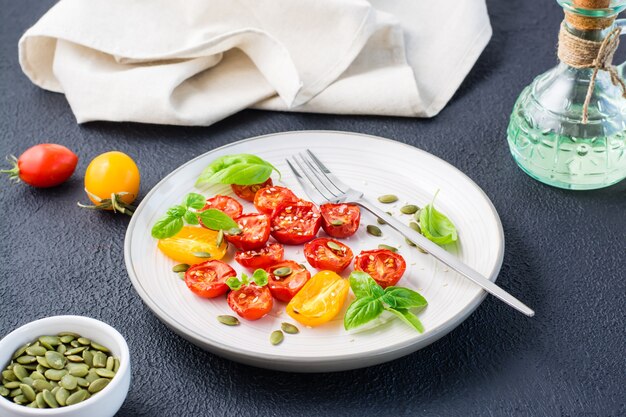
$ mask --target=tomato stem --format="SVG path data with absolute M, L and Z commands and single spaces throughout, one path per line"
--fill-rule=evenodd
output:
M 18 159 L 13 155 L 11 155 L 6 157 L 7 161 L 12 164 L 12 168 L 10 169 L 0 170 L 0 173 L 4 173 L 9 175 L 9 179 L 14 181 L 16 182 L 20 182 L 21 180 L 19 176 L 20 171 L 18 165 Z
M 78 202 L 77 205 L 82 208 L 98 210 L 111 210 L 115 213 L 119 212 L 127 215 L 132 216 L 136 207 L 130 204 L 125 203 L 121 198 L 122 196 L 130 194 L 126 192 L 116 193 L 112 193 L 110 198 L 106 199 L 102 199 L 90 193 L 86 190 L 87 193 L 95 199 L 99 203 L 96 205 L 85 205 Z

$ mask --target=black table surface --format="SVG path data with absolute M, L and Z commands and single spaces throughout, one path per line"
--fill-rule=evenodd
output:
M 495 35 L 450 104 L 433 120 L 245 111 L 209 127 L 182 127 L 100 122 L 77 126 L 64 96 L 40 90 L 23 75 L 18 64 L 17 40 L 55 2 L 48 0 L 1 0 L 0 47 L 0 155 L 17 154 L 39 142 L 56 142 L 72 148 L 80 157 L 77 171 L 67 184 L 53 189 L 35 189 L 1 179 L 0 264 L 0 336 L 34 319 L 59 314 L 87 315 L 110 323 L 126 337 L 132 354 L 133 383 L 119 416 L 185 416 L 189 415 L 256 416 L 323 415 L 345 416 L 386 415 L 457 416 L 611 416 L 626 415 L 626 182 L 598 191 L 574 192 L 549 187 L 530 179 L 515 165 L 509 153 L 505 133 L 510 111 L 519 92 L 538 74 L 556 64 L 555 43 L 562 12 L 556 3 L 536 0 L 487 2 Z M 194 157 L 216 147 L 248 137 L 276 132 L 309 129 L 354 131 L 386 137 L 424 149 L 457 166 L 485 190 L 501 216 L 506 239 L 506 251 L 498 283 L 537 310 L 536 318 L 528 319 L 489 296 L 467 320 L 440 341 L 404 358 L 370 368 L 330 374 L 292 374 L 259 369 L 232 362 L 201 350 L 169 331 L 147 308 L 132 287 L 123 262 L 123 243 L 128 217 L 79 209 L 75 202 L 86 200 L 81 179 L 90 158 L 108 150 L 121 150 L 135 158 L 142 174 L 142 196 L 171 170 Z

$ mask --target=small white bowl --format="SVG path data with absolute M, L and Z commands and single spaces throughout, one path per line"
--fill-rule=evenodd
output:
M 120 359 L 120 367 L 116 375 L 104 389 L 83 402 L 70 406 L 61 407 L 53 409 L 35 409 L 16 404 L 4 397 L 0 397 L 0 416 L 7 417 L 55 416 L 72 417 L 111 417 L 119 410 L 127 395 L 129 388 L 131 376 L 130 365 L 130 356 L 128 346 L 122 335 L 112 327 L 96 319 L 80 316 L 53 316 L 31 322 L 13 331 L 0 340 L 0 367 L 4 370 L 9 363 L 14 352 L 25 343 L 34 341 L 41 335 L 55 335 L 61 332 L 73 332 L 90 339 L 110 349 L 112 353 Z

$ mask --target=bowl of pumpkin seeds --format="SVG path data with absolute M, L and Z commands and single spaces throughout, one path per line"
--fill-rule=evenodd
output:
M 80 316 L 53 316 L 31 322 L 13 331 L 0 340 L 0 366 L 2 370 L 0 382 L 0 416 L 9 417 L 37 416 L 41 415 L 75 417 L 109 417 L 115 415 L 126 398 L 130 383 L 130 358 L 128 346 L 122 335 L 112 327 L 96 319 Z

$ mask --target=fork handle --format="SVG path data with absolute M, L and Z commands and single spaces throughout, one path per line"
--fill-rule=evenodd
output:
M 370 201 L 363 197 L 359 201 L 353 202 L 365 209 L 386 222 L 393 229 L 422 248 L 435 258 L 450 268 L 466 277 L 488 292 L 515 309 L 530 317 L 534 316 L 534 311 L 530 308 L 472 268 L 462 262 L 457 258 L 419 233 L 388 214 Z

